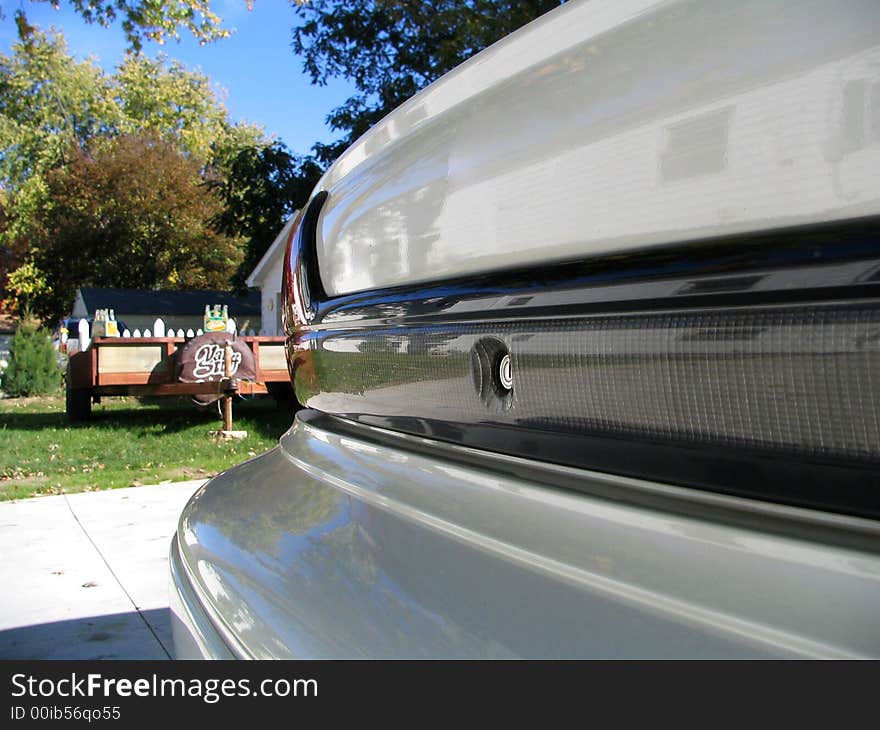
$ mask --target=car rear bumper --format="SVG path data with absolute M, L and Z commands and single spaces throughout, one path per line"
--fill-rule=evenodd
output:
M 206 611 L 206 602 L 196 595 L 191 578 L 188 576 L 181 560 L 177 534 L 175 535 L 170 548 L 169 562 L 171 576 L 169 590 L 169 595 L 175 658 L 180 659 L 231 659 L 236 658 L 223 639 Z
M 566 467 L 544 467 L 519 459 L 392 434 L 304 410 L 276 448 L 213 479 L 195 495 L 183 513 L 171 556 L 175 647 L 179 656 L 279 658 L 451 658 L 880 657 L 880 557 L 872 551 L 877 529 L 873 521 L 724 496 Z

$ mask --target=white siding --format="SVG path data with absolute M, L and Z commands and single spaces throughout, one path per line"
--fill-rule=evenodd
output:
M 280 298 L 283 256 L 277 256 L 265 270 L 261 286 L 261 307 L 262 329 L 265 334 L 273 336 L 282 334 L 280 330 L 280 320 L 278 310 L 278 303 Z

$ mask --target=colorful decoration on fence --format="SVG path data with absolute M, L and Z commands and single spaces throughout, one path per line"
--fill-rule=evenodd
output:
M 178 338 L 191 339 L 202 336 L 205 331 L 212 332 L 235 334 L 236 330 L 235 319 L 228 317 L 226 305 L 222 309 L 216 304 L 212 311 L 206 306 L 205 323 L 217 328 L 222 321 L 222 328 L 212 330 L 194 329 L 182 329 L 166 328 L 165 322 L 160 318 L 155 318 L 152 331 L 146 328 L 143 332 L 138 328 L 132 330 L 120 329 L 113 310 L 98 310 L 91 325 L 87 319 L 83 318 L 79 320 L 77 333 L 78 339 L 69 335 L 67 339 L 73 340 L 74 351 L 87 349 L 93 337 L 119 337 L 128 338 L 135 337 Z M 241 334 L 254 335 L 252 328 L 246 331 L 243 327 Z
M 229 318 L 227 305 L 223 305 L 221 310 L 221 306 L 216 304 L 212 306 L 206 305 L 204 315 L 204 332 L 221 332 L 226 331 L 227 325 Z
M 91 335 L 93 338 L 101 336 L 112 337 L 116 337 L 120 336 L 118 326 L 113 309 L 100 309 L 96 311 Z

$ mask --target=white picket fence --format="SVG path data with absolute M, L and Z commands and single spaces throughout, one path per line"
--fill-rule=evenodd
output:
M 186 330 L 170 328 L 166 330 L 166 326 L 162 318 L 157 318 L 154 322 L 152 330 L 146 329 L 142 332 L 139 328 L 132 331 L 127 329 L 120 331 L 119 336 L 123 338 L 165 338 L 163 337 L 190 339 L 203 334 L 203 330 L 200 328 L 194 331 L 190 328 Z M 80 319 L 78 326 L 78 347 L 80 351 L 87 349 L 91 342 L 92 336 L 92 329 L 87 319 Z M 226 331 L 232 333 L 236 333 L 236 323 L 234 319 L 230 318 L 227 324 Z M 256 333 L 250 328 L 242 328 L 237 334 L 244 336 L 252 336 Z

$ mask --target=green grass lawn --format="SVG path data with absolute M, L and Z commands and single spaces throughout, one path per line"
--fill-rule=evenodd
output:
M 63 396 L 52 397 L 0 399 L 0 501 L 41 495 L 108 489 L 208 477 L 272 448 L 294 420 L 290 408 L 279 409 L 271 398 L 235 399 L 233 410 L 233 428 L 248 431 L 248 437 L 239 441 L 218 441 L 209 437 L 208 431 L 222 427 L 217 406 L 197 407 L 187 399 L 163 398 L 144 403 L 134 398 L 105 398 L 101 405 L 94 405 L 90 422 L 71 424 L 66 420 Z

